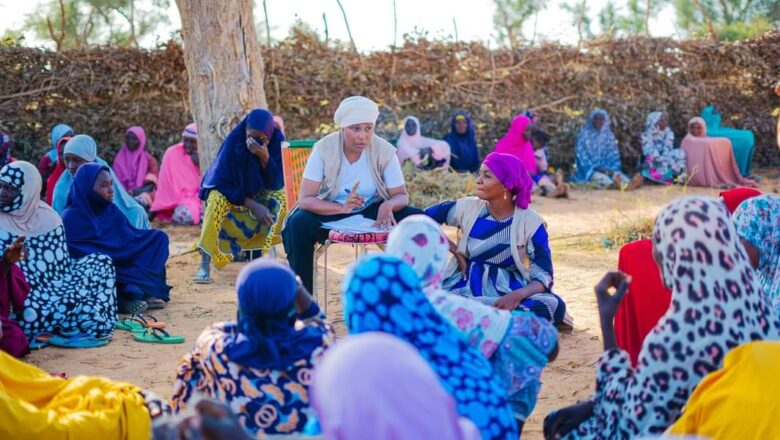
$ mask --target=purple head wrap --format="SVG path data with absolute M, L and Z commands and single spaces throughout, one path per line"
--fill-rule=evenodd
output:
M 501 181 L 503 185 L 515 198 L 515 202 L 516 206 L 522 209 L 527 209 L 531 200 L 531 192 L 533 183 L 529 174 L 523 163 L 515 156 L 508 154 L 494 152 L 489 154 L 484 160 L 483 164 L 490 169 L 497 178 Z

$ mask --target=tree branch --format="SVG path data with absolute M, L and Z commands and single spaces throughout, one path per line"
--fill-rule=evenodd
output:
M 712 17 L 703 5 L 700 0 L 692 0 L 701 13 L 705 19 L 707 25 L 711 40 L 714 41 L 718 41 L 717 33 L 714 27 Z
M 336 0 L 337 3 L 341 11 L 345 24 L 348 35 L 353 50 L 357 55 L 358 53 L 355 42 L 352 35 L 347 16 L 342 4 L 340 0 Z

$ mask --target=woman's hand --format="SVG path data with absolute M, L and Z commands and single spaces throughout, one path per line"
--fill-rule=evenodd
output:
M 525 295 L 520 291 L 514 291 L 498 298 L 494 304 L 494 307 L 504 310 L 512 311 L 516 309 L 525 298 Z
M 19 236 L 6 248 L 3 255 L 3 259 L 6 265 L 10 266 L 24 259 L 26 255 L 24 244 L 25 238 L 24 236 Z
M 251 153 L 260 159 L 261 164 L 265 165 L 270 157 L 270 154 L 266 145 L 262 145 L 257 142 L 254 138 L 248 136 L 247 141 L 247 147 Z
M 380 229 L 389 229 L 396 225 L 396 222 L 394 217 L 393 208 L 389 203 L 383 202 L 379 207 L 376 220 L 374 226 Z
M 603 322 L 612 322 L 619 306 L 627 290 L 631 280 L 629 276 L 622 272 L 618 271 L 607 272 L 595 288 L 596 297 L 600 316 Z
M 595 404 L 590 401 L 585 401 L 560 409 L 549 414 L 544 420 L 543 427 L 544 438 L 547 440 L 557 439 L 577 428 L 580 424 L 588 418 L 593 415 Z
M 274 223 L 274 219 L 273 215 L 267 207 L 255 201 L 250 199 L 252 201 L 245 205 L 252 213 L 258 221 L 262 224 L 266 226 L 272 226 Z
M 342 204 L 341 214 L 351 214 L 355 209 L 359 209 L 363 207 L 365 203 L 365 198 L 355 192 L 351 192 L 343 206 Z
M 468 277 L 468 261 L 466 257 L 458 252 L 457 246 L 453 241 L 448 238 L 449 246 L 449 250 L 455 258 L 461 272 L 462 279 L 467 281 Z

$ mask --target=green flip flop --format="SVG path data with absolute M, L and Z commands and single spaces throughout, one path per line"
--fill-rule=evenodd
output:
M 133 332 L 133 339 L 139 342 L 145 343 L 168 344 L 180 344 L 185 342 L 185 338 L 182 336 L 171 336 L 166 330 L 154 328 L 149 328 L 142 332 Z
M 162 329 L 167 325 L 163 322 L 159 322 L 154 316 L 150 315 L 135 314 L 131 317 L 128 317 L 118 320 L 115 325 L 116 329 L 133 333 L 144 332 L 150 328 L 155 328 Z

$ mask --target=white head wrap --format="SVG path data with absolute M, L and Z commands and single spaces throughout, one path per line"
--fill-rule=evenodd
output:
M 379 113 L 377 104 L 368 98 L 361 96 L 352 96 L 342 100 L 334 115 L 334 122 L 341 128 L 347 127 L 353 125 L 365 123 L 376 123 Z
M 87 135 L 80 134 L 75 136 L 66 143 L 63 149 L 63 154 L 72 154 L 92 163 L 97 157 L 97 145 L 93 138 Z

